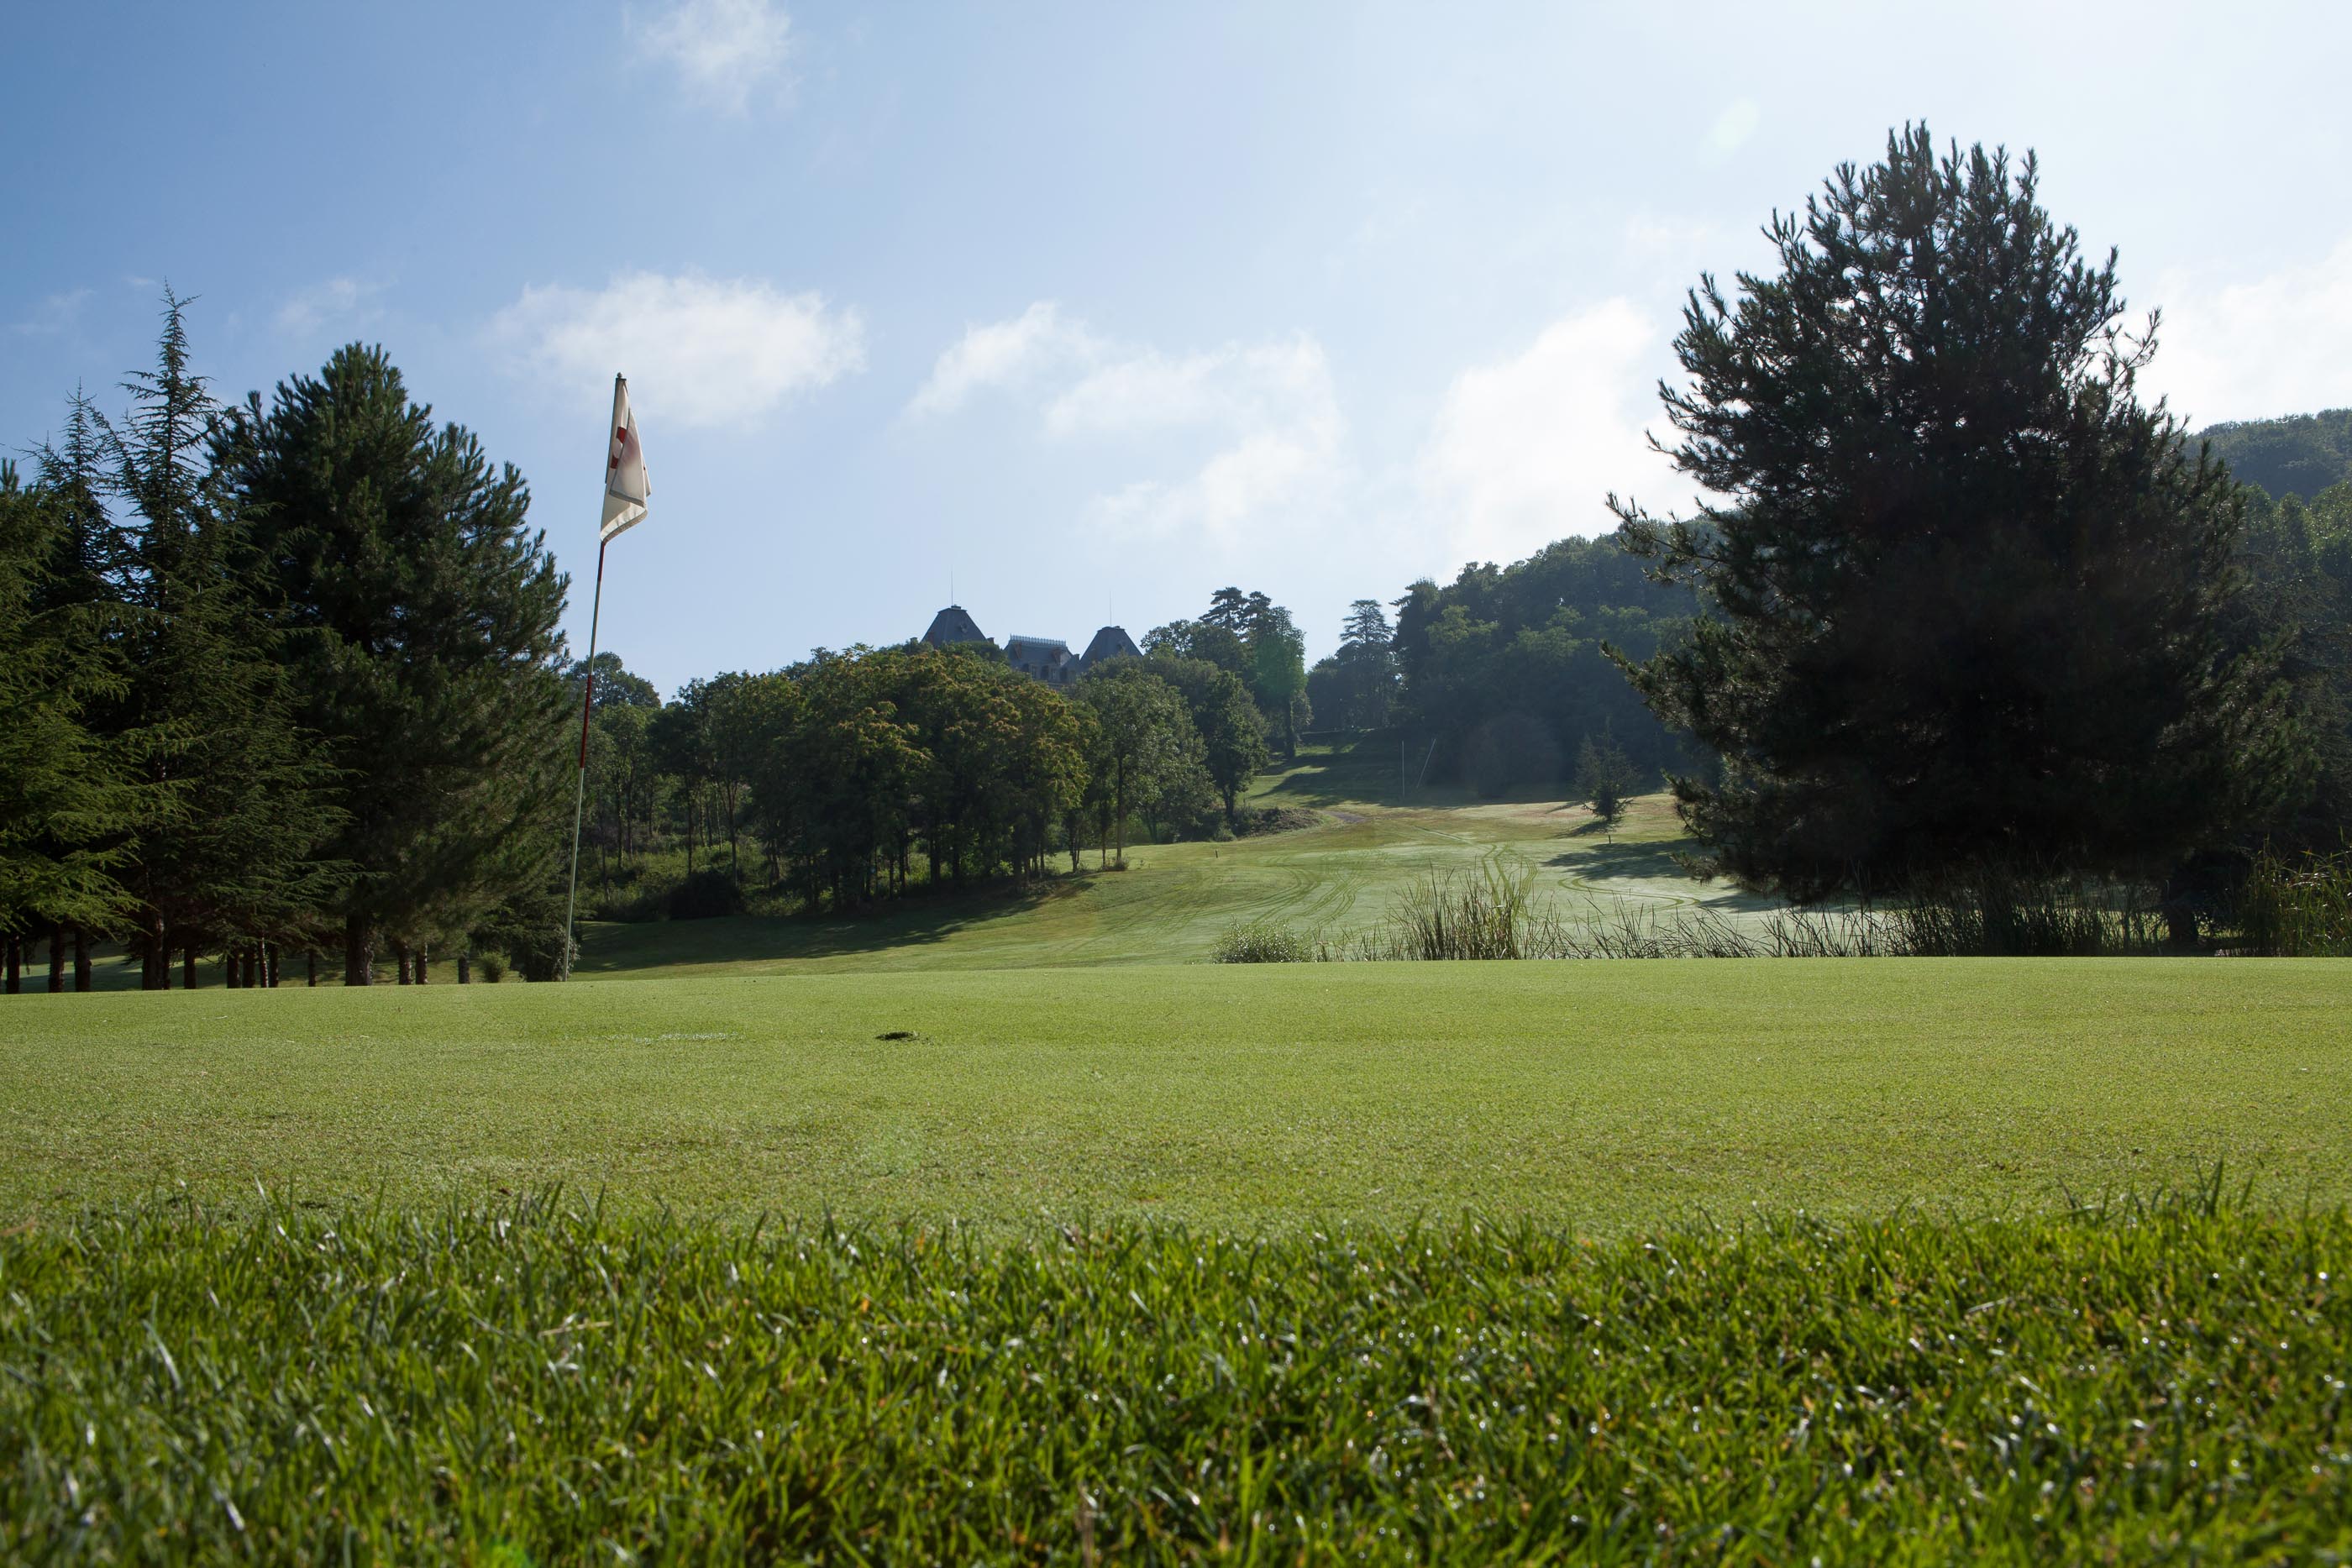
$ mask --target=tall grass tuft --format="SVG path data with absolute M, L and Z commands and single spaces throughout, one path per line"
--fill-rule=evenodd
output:
M 1706 907 L 1665 909 L 1620 900 L 1571 912 L 1535 894 L 1535 868 L 1498 852 L 1488 855 L 1475 872 L 1432 876 L 1398 896 L 1383 922 L 1349 936 L 1297 936 L 1263 924 L 1228 932 L 1226 946 L 1286 955 L 1260 961 L 2070 956 L 2148 955 L 2161 951 L 2161 926 L 2150 890 L 2137 885 L 1987 873 L 1938 885 L 1882 907 L 1840 910 L 1788 907 L 1745 925 Z
M 2152 891 L 2142 884 L 2021 873 L 2000 867 L 1981 867 L 1968 874 L 1922 887 L 1889 906 L 1897 950 L 1918 956 L 2088 956 L 2148 955 L 2162 951 L 2163 929 Z
M 1387 939 L 1402 957 L 1422 960 L 1516 959 L 1552 956 L 1553 936 L 1545 912 L 1535 907 L 1530 893 L 1533 870 L 1491 852 L 1475 872 L 1440 878 L 1433 874 L 1397 897 Z
M 2352 1542 L 2352 1223 L 2342 1211 L 2263 1215 L 2223 1199 L 2218 1178 L 2184 1197 L 1966 1224 L 1914 1214 L 1840 1226 L 1784 1213 L 1595 1241 L 1525 1220 L 1238 1237 L 1122 1222 L 988 1241 L 956 1228 L 747 1225 L 531 1200 L 422 1213 L 257 1206 L 236 1216 L 158 1204 L 0 1235 L 0 1562 L 1400 1561 L 1873 1562 L 2335 1561 Z
M 1301 963 L 1313 961 L 1320 956 L 1318 937 L 1289 931 L 1266 921 L 1233 925 L 1222 935 L 1213 955 L 1214 962 L 1233 964 Z
M 2352 956 L 2352 849 L 2328 856 L 2310 852 L 2294 861 L 2280 858 L 2266 847 L 2255 861 L 2239 901 L 2239 923 L 2242 937 L 2259 953 L 2285 956 Z

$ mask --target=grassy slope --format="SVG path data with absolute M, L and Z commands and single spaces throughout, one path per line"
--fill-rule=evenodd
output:
M 1732 961 L 1728 962 L 1142 968 L 646 981 L 639 985 L 243 992 L 11 999 L 0 1035 L 0 1214 L 60 1209 L 182 1179 L 203 1194 L 249 1192 L 256 1178 L 306 1197 L 418 1196 L 551 1182 L 698 1205 L 1022 1221 L 1054 1213 L 1165 1215 L 1248 1228 L 1478 1208 L 1609 1230 L 1707 1206 L 1879 1213 L 1906 1199 L 1979 1207 L 2173 1178 L 2213 1158 L 2263 1177 L 2270 1201 L 2352 1197 L 2352 1024 L 2344 965 L 2310 961 Z
M 1457 790 L 1418 789 L 1409 806 L 1398 806 L 1394 758 L 1310 748 L 1298 767 L 1260 780 L 1255 803 L 1314 807 L 1328 813 L 1322 827 L 1217 844 L 1202 842 L 1131 847 L 1129 870 L 1059 878 L 1029 893 L 921 900 L 872 919 L 827 921 L 743 919 L 588 926 L 581 977 L 779 973 L 814 969 L 919 969 L 1200 962 L 1229 926 L 1265 919 L 1297 930 L 1354 931 L 1382 921 L 1399 893 L 1429 876 L 1471 870 L 1497 850 L 1568 910 L 1624 903 L 1655 909 L 1704 904 L 1734 913 L 1761 910 L 1767 902 L 1682 876 L 1670 857 L 1682 838 L 1665 797 L 1644 798 L 1613 835 L 1598 833 L 1585 811 L 1549 800 L 1477 804 Z

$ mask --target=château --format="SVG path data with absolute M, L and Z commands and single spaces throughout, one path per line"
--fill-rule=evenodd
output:
M 1062 639 L 1024 635 L 1011 636 L 1004 647 L 1005 661 L 1016 671 L 1055 687 L 1072 686 L 1089 669 L 1116 656 L 1140 657 L 1139 649 L 1122 627 L 1107 625 L 1097 630 L 1083 652 L 1076 654 Z M 920 641 L 936 646 L 990 642 L 970 613 L 958 604 L 940 610 Z

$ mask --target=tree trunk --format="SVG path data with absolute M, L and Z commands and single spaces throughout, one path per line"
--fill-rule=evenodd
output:
M 191 990 L 197 988 L 197 949 L 193 944 L 182 948 L 183 977 L 183 988 Z
M 735 810 L 735 788 L 730 784 L 723 789 L 723 798 L 726 803 L 726 825 L 730 854 L 730 878 L 739 889 L 741 883 Z
M 66 931 L 62 924 L 52 924 L 49 933 L 48 991 L 53 995 L 65 991 Z
M 13 995 L 21 994 L 22 937 L 12 931 L 5 938 L 5 994 Z
M 397 966 L 397 984 L 404 986 L 412 983 L 410 952 L 404 943 L 395 943 L 394 951 Z
M 314 949 L 305 949 L 306 986 L 313 988 L 318 985 L 317 964 L 317 956 Z
M 78 992 L 89 992 L 93 984 L 91 961 L 88 933 L 78 925 L 74 929 L 74 961 L 75 977 L 74 989 Z
M 373 934 L 364 916 L 353 913 L 346 918 L 344 952 L 345 965 L 344 983 L 346 987 L 369 985 L 373 983 Z
M 427 948 L 421 946 L 415 950 L 413 961 L 415 983 L 421 985 L 428 983 L 428 963 L 429 954 Z
M 463 986 L 470 983 L 470 953 L 461 953 L 457 960 L 457 983 Z
M 277 988 L 279 983 L 282 950 L 279 945 L 272 943 L 265 946 L 264 950 L 266 965 L 266 988 Z

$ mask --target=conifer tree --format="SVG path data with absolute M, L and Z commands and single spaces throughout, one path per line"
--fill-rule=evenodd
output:
M 0 712 L 8 716 L 0 727 L 0 932 L 17 939 L 47 934 L 53 951 L 62 931 L 104 930 L 131 910 L 132 901 L 117 878 L 136 846 L 135 831 L 152 813 L 123 752 L 89 724 L 89 709 L 121 692 L 123 679 L 98 643 L 98 623 L 86 606 L 62 601 L 53 564 L 68 550 L 72 509 L 56 492 L 21 486 L 14 465 L 0 462 Z
M 2241 503 L 2220 465 L 2185 452 L 2178 423 L 2135 395 L 2155 337 L 2127 333 L 2112 256 L 2095 267 L 2037 203 L 2037 164 L 1977 148 L 1939 158 L 1924 126 L 1892 135 L 1881 165 L 1840 168 L 1802 214 L 1774 218 L 1777 276 L 1740 276 L 1736 303 L 1708 277 L 1690 297 L 1675 348 L 1690 384 L 1661 392 L 1682 441 L 1670 454 L 1677 471 L 1719 498 L 1690 517 L 1660 520 L 1612 497 L 1628 547 L 1697 589 L 1711 608 L 1686 641 L 1629 670 L 1654 711 L 1721 754 L 1720 780 L 1676 779 L 1682 813 L 1731 873 L 1808 898 L 1841 885 L 1880 888 L 1983 865 L 2150 874 L 2273 795 L 2297 763 L 2269 662 L 2230 653 L 2221 633 Z
M 110 499 L 122 509 L 120 584 L 126 609 L 119 647 L 130 679 L 119 721 L 121 742 L 136 751 L 144 786 L 173 809 L 142 832 L 126 883 L 140 906 L 133 944 L 142 955 L 144 987 L 168 989 L 170 958 L 178 954 L 192 981 L 198 950 L 297 936 L 338 878 L 338 867 L 319 850 L 341 816 L 328 794 L 331 776 L 320 747 L 293 721 L 290 685 L 276 632 L 253 597 L 241 517 L 219 492 L 205 458 L 220 411 L 190 367 L 184 300 L 167 289 L 156 367 L 124 382 L 132 406 L 121 424 L 98 421 Z
M 528 490 L 513 466 L 493 466 L 472 434 L 410 402 L 400 374 L 381 349 L 353 344 L 338 351 L 318 375 L 282 382 L 267 406 L 257 392 L 225 423 L 214 450 L 227 493 L 252 520 L 252 540 L 298 685 L 301 721 L 325 737 L 341 775 L 346 818 L 331 849 L 354 873 L 339 902 L 347 983 L 368 984 L 376 943 L 420 944 L 472 929 L 553 875 L 564 837 L 550 827 L 568 802 L 568 714 L 557 665 L 565 583 L 527 519 Z

